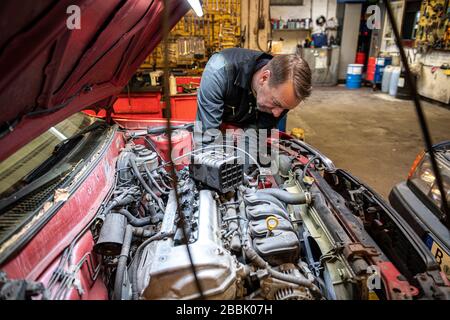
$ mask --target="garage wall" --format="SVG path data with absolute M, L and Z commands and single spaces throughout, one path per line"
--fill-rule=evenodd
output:
M 258 32 L 258 5 L 260 1 L 250 0 L 241 0 L 241 33 L 246 28 L 245 36 L 245 40 L 244 47 L 250 49 L 267 51 L 268 47 L 267 44 L 271 26 L 269 20 L 269 0 L 261 0 L 262 5 L 263 9 L 262 13 L 265 19 L 264 18 L 265 25 L 264 29 L 259 30 L 259 35 Z
M 355 4 L 345 3 L 345 10 L 343 26 L 341 46 L 341 53 L 339 63 L 339 79 L 341 80 L 346 79 L 347 69 L 348 64 L 354 63 L 356 55 L 358 40 L 360 21 L 360 17 L 362 8 L 362 4 Z
M 304 0 L 303 6 L 270 6 L 270 0 L 262 0 L 263 6 L 263 14 L 265 18 L 265 28 L 259 31 L 259 36 L 257 35 L 258 5 L 259 1 L 251 0 L 242 0 L 241 5 L 241 30 L 247 29 L 245 35 L 246 39 L 244 47 L 256 50 L 267 50 L 267 42 L 270 38 L 271 28 L 269 17 L 275 18 L 292 19 L 301 19 L 313 17 L 313 21 L 322 14 L 327 18 L 336 17 L 337 0 Z M 272 35 L 272 40 L 278 40 L 281 36 L 284 40 L 283 47 L 283 53 L 294 53 L 297 43 L 303 43 L 309 32 L 305 31 L 291 32 L 275 31 Z
M 312 33 L 319 30 L 315 24 L 315 20 L 322 15 L 328 19 L 332 17 L 336 17 L 337 0 L 304 0 L 303 5 L 301 6 L 271 6 L 270 8 L 271 18 L 276 19 L 283 18 L 284 20 L 293 19 L 299 19 L 312 18 L 313 21 L 312 26 L 313 28 Z M 296 50 L 297 44 L 302 44 L 311 33 L 307 31 L 297 31 L 293 32 L 279 31 L 275 30 L 272 34 L 272 39 L 275 41 L 283 39 L 283 53 L 294 53 Z
M 419 78 L 418 76 L 417 88 L 420 95 L 443 103 L 450 104 L 450 76 L 446 75 L 440 67 L 444 64 L 450 64 L 450 52 L 437 51 L 433 51 L 423 54 L 417 54 L 414 60 L 413 49 L 408 49 L 407 52 L 413 61 L 420 65 Z

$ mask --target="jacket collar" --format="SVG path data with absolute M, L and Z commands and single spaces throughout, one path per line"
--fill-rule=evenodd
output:
M 234 83 L 234 85 L 238 86 L 244 89 L 248 89 L 250 87 L 250 83 L 255 70 L 256 62 L 260 59 L 272 59 L 273 56 L 262 51 L 261 54 L 252 57 L 243 61 L 238 64 L 238 71 Z

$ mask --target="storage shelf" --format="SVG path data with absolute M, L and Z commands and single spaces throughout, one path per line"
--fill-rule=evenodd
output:
M 303 28 L 301 29 L 272 29 L 272 31 L 291 31 L 289 32 L 296 31 L 310 31 L 313 29 L 309 29 Z

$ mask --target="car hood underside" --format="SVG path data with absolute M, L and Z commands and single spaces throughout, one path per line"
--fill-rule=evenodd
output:
M 2 76 L 0 80 L 0 146 L 0 161 L 52 126 L 78 111 L 91 107 L 106 108 L 112 105 L 116 96 L 126 84 L 137 68 L 162 39 L 162 30 L 163 2 L 159 0 L 131 0 L 127 1 L 113 0 L 103 1 L 77 0 L 7 1 L 0 3 L 1 34 L 0 39 L 0 68 Z M 170 20 L 170 28 L 186 13 L 189 7 L 187 1 L 169 0 Z

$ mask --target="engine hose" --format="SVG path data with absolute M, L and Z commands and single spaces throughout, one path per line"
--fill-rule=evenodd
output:
M 118 211 L 118 212 L 126 217 L 128 221 L 128 223 L 134 227 L 140 227 L 148 225 L 151 223 L 151 217 L 138 218 L 134 216 L 127 210 L 123 208 Z
M 130 163 L 133 170 L 133 171 L 144 188 L 151 196 L 155 201 L 158 205 L 162 212 L 163 210 L 164 212 L 163 204 L 162 206 L 161 198 L 157 197 L 156 195 L 151 189 L 145 181 L 141 174 L 133 157 L 130 157 Z
M 252 264 L 261 269 L 266 269 L 272 277 L 277 279 L 283 281 L 295 284 L 309 288 L 313 293 L 314 295 L 318 296 L 322 296 L 322 295 L 319 289 L 312 281 L 305 278 L 300 278 L 285 274 L 274 269 L 261 257 L 259 255 L 256 251 L 247 244 L 244 247 L 245 256 L 250 260 Z
M 137 286 L 137 276 L 138 266 L 141 254 L 143 249 L 150 243 L 154 241 L 162 240 L 163 239 L 173 235 L 173 233 L 166 233 L 162 232 L 155 235 L 146 240 L 140 245 L 136 251 L 135 256 L 135 260 L 132 265 L 131 268 L 131 272 L 132 276 L 131 280 L 132 284 L 132 298 L 133 300 L 137 300 L 139 296 L 139 294 Z
M 170 192 L 168 191 L 163 190 L 157 182 L 148 168 L 147 164 L 145 163 L 144 162 L 144 167 L 147 174 L 153 186 L 157 188 L 160 193 L 166 195 Z
M 133 228 L 133 236 L 140 238 L 148 238 L 153 236 L 157 233 L 155 231 L 151 230 L 147 230 L 143 228 L 139 227 L 135 227 L 137 228 Z
M 319 157 L 320 156 L 316 155 L 314 156 L 310 159 L 309 160 L 306 164 L 303 170 L 301 178 L 301 182 L 303 182 L 306 176 L 306 173 L 309 167 L 313 162 L 314 161 L 317 159 L 319 159 Z
M 161 179 L 161 183 L 163 186 L 165 188 L 169 190 L 170 190 L 174 189 L 164 181 L 164 177 L 161 175 L 160 174 Z
M 167 131 L 167 127 L 165 126 L 160 126 L 158 127 L 148 127 L 147 130 L 147 134 L 161 134 L 166 132 Z M 194 126 L 194 124 L 192 123 L 186 123 L 188 124 L 176 125 L 171 125 L 171 130 L 184 129 L 188 131 L 192 131 Z
M 130 189 L 126 189 L 128 190 L 125 190 L 111 201 L 109 205 L 105 208 L 104 213 L 105 214 L 109 213 L 112 209 L 120 205 L 122 206 L 130 203 L 134 200 L 132 196 L 128 194 L 130 191 Z
M 306 287 L 311 290 L 312 293 L 316 296 L 322 296 L 322 294 L 319 288 L 313 283 L 309 280 L 305 278 L 303 279 L 282 273 L 271 268 L 267 268 L 269 272 L 272 277 L 283 281 L 292 283 L 297 284 L 297 285 Z
M 127 262 L 129 254 L 131 243 L 133 232 L 133 228 L 131 225 L 127 225 L 124 240 L 119 258 L 116 273 L 114 288 L 114 300 L 121 300 L 123 284 L 124 274 L 126 271 Z
M 285 203 L 292 204 L 307 204 L 311 203 L 312 199 L 312 195 L 308 192 L 300 193 L 292 193 L 279 189 L 271 188 L 267 188 L 269 189 L 263 189 L 256 191 L 259 193 L 268 194 L 273 196 L 279 200 Z

